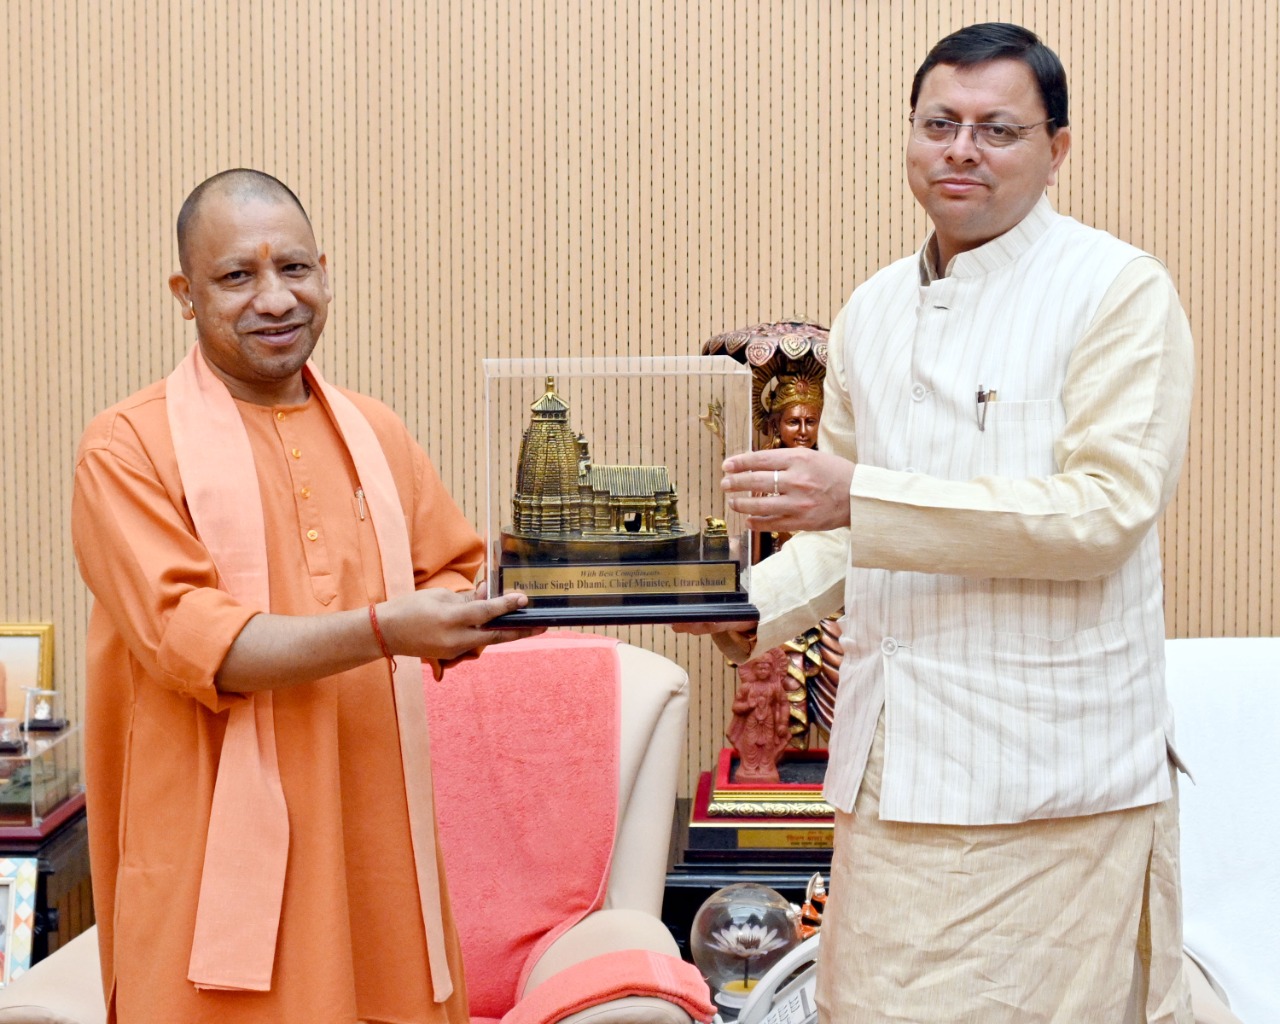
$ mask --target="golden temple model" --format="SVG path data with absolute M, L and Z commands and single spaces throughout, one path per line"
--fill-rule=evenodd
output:
M 665 466 L 598 466 L 593 463 L 587 439 L 568 425 L 568 404 L 556 393 L 554 377 L 547 377 L 547 392 L 531 406 L 532 420 L 522 439 L 513 505 L 513 526 L 516 531 L 538 535 L 643 533 L 648 534 L 677 534 L 683 532 L 677 516 L 677 496 Z
M 556 391 L 554 377 L 547 377 L 545 393 L 531 405 L 531 420 L 521 440 L 510 527 L 502 531 L 503 552 L 537 560 L 577 559 L 626 561 L 651 558 L 698 558 L 701 545 L 700 533 L 679 521 L 677 491 L 665 466 L 595 465 L 588 440 L 569 425 L 569 405 Z

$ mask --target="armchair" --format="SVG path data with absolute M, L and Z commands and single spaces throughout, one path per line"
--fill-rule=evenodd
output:
M 426 676 L 440 841 L 462 948 L 473 1020 L 503 1020 L 505 1024 L 542 1024 L 557 1020 L 598 1024 L 686 1024 L 713 1015 L 707 988 L 696 968 L 680 960 L 676 944 L 660 919 L 680 751 L 687 717 L 687 674 L 673 663 L 651 652 L 604 638 L 571 633 L 553 633 L 488 649 L 477 659 L 451 668 L 441 684 Z

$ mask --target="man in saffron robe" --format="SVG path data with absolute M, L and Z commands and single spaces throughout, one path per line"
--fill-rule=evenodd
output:
M 487 599 L 471 590 L 483 545 L 400 420 L 380 402 L 328 385 L 308 359 L 325 324 L 330 293 L 326 262 L 297 196 L 268 174 L 240 169 L 213 176 L 189 196 L 177 221 L 181 271 L 169 279 L 171 291 L 197 329 L 198 344 L 174 372 L 97 416 L 84 433 L 76 464 L 72 530 L 80 569 L 95 598 L 89 632 L 86 747 L 92 873 L 109 1020 L 124 1022 L 304 1021 L 313 1023 L 466 1021 L 465 985 L 435 841 L 419 658 L 441 665 L 485 646 L 535 631 L 485 629 L 487 621 L 523 605 L 523 594 Z

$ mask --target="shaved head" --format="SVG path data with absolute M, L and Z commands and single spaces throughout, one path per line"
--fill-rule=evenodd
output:
M 227 197 L 236 200 L 253 200 L 271 202 L 291 203 L 310 222 L 305 210 L 295 193 L 280 180 L 264 172 L 246 168 L 236 168 L 217 173 L 196 186 L 183 203 L 177 219 L 177 238 L 180 263 L 185 274 L 189 268 L 189 241 L 204 201 L 214 195 Z

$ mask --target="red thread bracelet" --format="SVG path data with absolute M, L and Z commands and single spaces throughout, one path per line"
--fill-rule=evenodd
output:
M 377 617 L 374 603 L 370 603 L 369 608 L 369 616 L 374 635 L 378 643 L 383 655 L 389 663 L 392 673 L 396 672 L 396 664 L 393 656 L 386 642 L 380 627 Z

